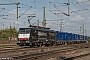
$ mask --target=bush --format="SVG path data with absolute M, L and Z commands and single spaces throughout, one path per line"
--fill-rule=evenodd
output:
M 88 42 L 90 42 L 90 38 L 89 37 Z
M 7 28 L 3 30 L 0 30 L 0 40 L 9 40 L 9 37 L 17 37 L 18 33 L 16 29 L 14 28 L 12 28 L 10 29 Z

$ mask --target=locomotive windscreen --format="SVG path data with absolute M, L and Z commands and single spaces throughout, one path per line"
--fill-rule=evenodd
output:
M 31 32 L 31 29 L 19 29 L 19 34 L 27 34 Z

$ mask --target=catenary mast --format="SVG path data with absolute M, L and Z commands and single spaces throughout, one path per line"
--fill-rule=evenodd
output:
M 44 5 L 43 14 L 43 19 L 42 26 L 46 27 L 46 20 L 45 11 L 45 7 Z

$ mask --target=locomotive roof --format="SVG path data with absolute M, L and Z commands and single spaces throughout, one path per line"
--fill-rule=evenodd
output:
M 39 28 L 50 29 L 50 28 L 42 26 L 35 26 L 31 25 L 28 27 L 33 28 Z
M 18 28 L 21 29 L 31 29 L 35 30 L 44 31 L 54 32 L 56 31 L 48 29 L 40 28 Z

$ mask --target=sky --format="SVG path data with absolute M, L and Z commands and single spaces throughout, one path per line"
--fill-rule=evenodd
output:
M 10 28 L 10 24 L 13 28 L 14 26 L 17 30 L 22 27 L 27 27 L 29 26 L 28 19 L 30 19 L 31 19 L 30 22 L 31 22 L 32 25 L 37 25 L 37 21 L 39 20 L 39 25 L 42 26 L 42 23 L 41 23 L 43 20 L 43 7 L 45 6 L 46 21 L 46 27 L 48 27 L 56 31 L 60 31 L 60 28 L 61 30 L 61 31 L 66 32 L 79 34 L 83 34 L 84 31 L 84 35 L 90 36 L 90 26 L 89 28 L 90 22 L 90 0 L 70 0 L 70 7 L 69 12 L 70 10 L 70 16 L 64 15 L 67 14 L 68 14 L 68 5 L 65 3 L 68 3 L 68 0 L 0 0 L 0 29 Z M 16 4 L 11 4 L 12 3 L 19 3 L 17 2 L 21 3 L 18 6 L 18 19 L 17 21 L 16 14 L 17 16 L 16 11 Z M 32 17 L 28 18 L 28 16 L 34 16 L 36 17 L 31 18 L 33 19 L 30 18 Z M 4 4 L 9 4 L 10 5 L 7 5 Z M 62 19 L 62 23 L 61 25 L 61 21 Z M 62 30 L 61 27 L 59 26 L 62 26 Z M 1 5 L 3 4 L 5 5 Z M 66 14 L 63 14 L 64 13 Z

